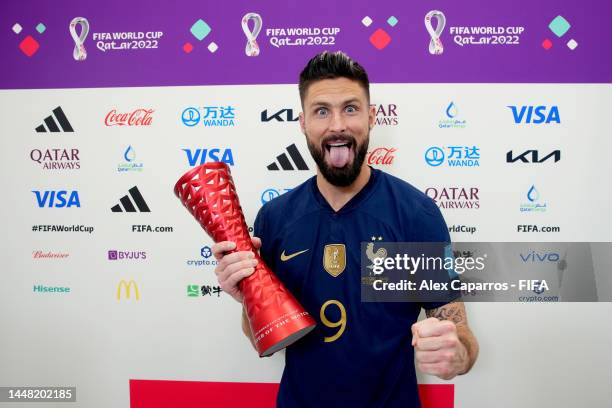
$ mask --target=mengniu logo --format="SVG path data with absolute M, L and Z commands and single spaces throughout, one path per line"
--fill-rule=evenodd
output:
M 286 150 L 289 156 L 285 153 L 281 154 L 276 157 L 277 162 L 273 162 L 267 166 L 268 170 L 276 171 L 280 170 L 279 167 L 279 163 L 282 170 L 291 171 L 295 170 L 294 165 L 299 170 L 308 170 L 308 167 L 302 156 L 297 148 L 295 144 L 292 144 L 286 148 Z M 293 166 L 289 158 L 290 157 L 293 161 Z
M 397 126 L 399 122 L 399 117 L 397 111 L 397 104 L 372 104 L 376 110 L 375 123 L 378 126 Z
M 435 146 L 426 149 L 424 157 L 426 162 L 429 166 L 438 167 L 445 163 L 450 167 L 478 167 L 480 158 L 480 148 L 476 146 L 447 146 L 446 148 Z
M 151 126 L 153 118 L 152 115 L 154 111 L 153 109 L 139 108 L 131 112 L 123 113 L 118 113 L 116 109 L 112 109 L 105 117 L 104 123 L 107 127 L 114 126 Z
M 75 132 L 60 105 L 58 107 L 52 110 L 52 115 L 47 116 L 43 121 L 44 123 L 36 127 L 35 130 L 38 133 L 42 133 L 51 132 L 55 133 L 62 132 Z
M 189 166 L 196 166 L 204 164 L 208 162 L 224 162 L 230 166 L 234 166 L 234 161 L 232 149 L 228 148 L 213 148 L 193 149 L 183 148 L 182 150 L 185 152 Z
M 555 123 L 560 124 L 561 122 L 558 106 L 547 106 L 542 105 L 538 106 L 508 106 L 512 113 L 515 124 L 546 124 Z
M 293 109 L 289 108 L 283 108 L 273 113 L 269 113 L 267 109 L 261 112 L 261 122 L 269 122 L 273 120 L 280 122 L 293 122 L 298 121 L 299 115 L 295 114 Z
M 39 208 L 60 208 L 81 207 L 78 191 L 56 190 L 46 190 L 42 191 L 36 190 L 32 190 L 35 196 L 37 204 Z
M 383 165 L 387 166 L 392 165 L 395 158 L 394 154 L 397 150 L 396 148 L 382 147 L 377 147 L 367 153 L 366 160 L 369 165 Z
M 140 291 L 137 283 L 133 280 L 125 281 L 127 280 L 122 280 L 117 284 L 116 297 L 118 301 L 122 299 L 131 299 L 140 300 Z
M 194 127 L 200 123 L 205 127 L 232 127 L 236 126 L 236 116 L 235 107 L 229 105 L 227 106 L 205 106 L 201 108 L 189 107 L 184 110 L 181 115 L 181 119 L 184 125 L 190 127 Z
M 201 297 L 208 296 L 213 297 L 211 296 L 215 295 L 219 298 L 222 290 L 219 286 L 206 285 L 189 284 L 187 287 L 187 297 Z
M 151 212 L 147 204 L 139 190 L 136 185 L 128 190 L 128 194 L 124 196 L 119 199 L 120 203 L 115 205 L 111 209 L 112 212 Z
M 39 42 L 35 38 L 30 35 L 28 35 L 19 43 L 18 47 L 25 56 L 30 57 L 36 54 L 40 47 Z M 46 26 L 41 22 L 36 25 L 35 29 L 41 36 L 46 30 Z M 22 32 L 23 28 L 19 23 L 15 23 L 12 27 L 12 31 L 17 35 L 18 35 Z
M 513 163 L 517 162 L 528 163 L 540 164 L 552 159 L 556 163 L 561 160 L 561 150 L 555 150 L 545 155 L 540 154 L 539 150 L 527 150 L 522 153 L 515 155 L 512 150 L 506 153 L 506 163 Z

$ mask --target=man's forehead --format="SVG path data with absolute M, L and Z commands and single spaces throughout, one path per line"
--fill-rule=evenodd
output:
M 313 82 L 308 88 L 305 97 L 305 103 L 308 105 L 323 102 L 354 100 L 362 100 L 365 102 L 367 98 L 365 90 L 359 82 L 346 78 L 335 78 L 333 79 L 324 79 Z

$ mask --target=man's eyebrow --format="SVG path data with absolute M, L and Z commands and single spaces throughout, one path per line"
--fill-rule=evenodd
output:
M 324 101 L 319 101 L 315 100 L 310 105 L 311 107 L 320 106 L 325 107 L 329 107 L 332 105 L 328 102 Z M 345 105 L 353 103 L 361 103 L 359 99 L 356 97 L 352 97 L 340 103 L 340 105 Z

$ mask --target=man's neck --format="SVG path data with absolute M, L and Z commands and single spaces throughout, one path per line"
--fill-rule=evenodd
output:
M 370 178 L 371 174 L 371 168 L 364 163 L 356 180 L 350 185 L 346 187 L 340 187 L 330 184 L 318 170 L 317 173 L 317 186 L 322 195 L 333 210 L 337 212 L 347 203 L 366 185 Z

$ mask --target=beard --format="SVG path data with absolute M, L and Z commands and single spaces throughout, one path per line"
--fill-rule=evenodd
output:
M 311 142 L 306 134 L 308 148 L 323 177 L 331 184 L 338 187 L 346 187 L 351 185 L 359 175 L 369 147 L 369 131 L 362 145 L 358 145 L 356 140 L 352 135 L 333 136 L 329 136 L 323 139 L 320 146 L 317 146 Z M 329 151 L 330 147 L 326 145 L 329 141 L 340 139 L 349 143 L 349 147 L 354 153 L 354 160 L 339 168 L 329 165 L 325 159 L 325 150 Z

